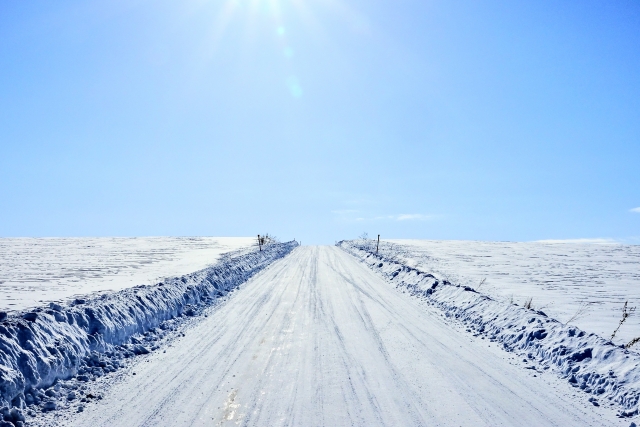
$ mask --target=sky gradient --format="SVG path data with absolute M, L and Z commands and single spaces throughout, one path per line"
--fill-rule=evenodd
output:
M 295 237 L 305 243 L 328 243 L 366 233 L 392 238 L 511 240 L 606 238 L 640 244 L 640 4 L 636 1 L 412 1 L 376 2 L 360 0 L 101 0 L 0 2 L 0 236 L 137 236 L 170 235 L 244 236 L 267 232 L 287 240 Z

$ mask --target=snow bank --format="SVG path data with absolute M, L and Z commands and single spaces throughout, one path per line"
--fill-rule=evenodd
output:
M 425 271 L 454 283 L 475 288 L 483 281 L 479 290 L 497 300 L 515 302 L 521 305 L 532 297 L 534 306 L 541 307 L 551 317 L 563 322 L 573 318 L 571 323 L 585 331 L 609 338 L 618 325 L 623 305 L 627 302 L 630 307 L 640 307 L 640 293 L 637 288 L 640 281 L 640 245 L 531 242 L 510 242 L 392 239 L 380 242 L 380 252 L 387 253 L 400 263 Z M 640 316 L 631 316 L 615 336 L 614 343 L 625 344 L 637 336 L 640 329 Z M 582 313 L 575 319 L 575 313 Z
M 594 334 L 588 334 L 574 326 L 564 325 L 541 311 L 536 311 L 492 299 L 468 286 L 460 286 L 438 278 L 433 275 L 402 264 L 386 255 L 376 254 L 374 245 L 367 241 L 339 241 L 337 246 L 353 255 L 399 288 L 404 288 L 410 293 L 441 309 L 447 317 L 454 318 L 466 325 L 467 331 L 477 336 L 481 335 L 501 344 L 505 350 L 525 357 L 530 369 L 553 370 L 573 386 L 593 395 L 590 401 L 595 405 L 599 405 L 599 399 L 617 403 L 621 406 L 620 417 L 629 417 L 639 414 L 640 384 L 640 356 Z
M 0 421 L 20 422 L 19 409 L 28 404 L 41 404 L 43 410 L 55 409 L 55 389 L 47 390 L 47 396 L 40 390 L 75 375 L 82 382 L 118 368 L 118 360 L 136 354 L 144 354 L 154 349 L 153 342 L 164 334 L 164 329 L 171 329 L 172 319 L 182 316 L 193 316 L 276 260 L 285 256 L 299 245 L 293 242 L 269 244 L 261 251 L 223 256 L 215 266 L 149 286 L 143 285 L 113 293 L 81 299 L 77 298 L 65 304 L 51 303 L 45 307 L 9 314 L 0 311 L 0 409 Z M 10 407 L 15 407 L 18 412 L 12 415 Z

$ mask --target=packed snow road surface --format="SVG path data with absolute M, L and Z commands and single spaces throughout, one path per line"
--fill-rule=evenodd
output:
M 227 303 L 217 308 L 164 352 L 155 352 L 132 368 L 136 371 L 115 384 L 104 394 L 104 398 L 65 422 L 77 426 L 220 426 L 228 425 L 283 426 L 592 426 L 621 425 L 595 408 L 577 404 L 577 399 L 567 394 L 570 386 L 554 388 L 530 371 L 509 363 L 509 355 L 459 332 L 407 295 L 400 293 L 346 253 L 336 247 L 300 247 L 244 284 Z

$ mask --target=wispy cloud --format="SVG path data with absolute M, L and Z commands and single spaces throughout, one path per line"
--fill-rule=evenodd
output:
M 421 221 L 433 219 L 433 215 L 415 214 L 398 214 L 400 215 L 396 215 L 394 219 L 397 221 L 420 220 Z
M 409 221 L 427 221 L 440 218 L 440 216 L 436 215 L 417 213 L 403 213 L 397 214 L 371 215 L 369 209 L 360 209 L 356 206 L 347 206 L 341 209 L 334 209 L 330 211 L 336 220 L 343 221 L 369 222 L 386 221 L 402 222 Z
M 415 214 L 396 214 L 392 215 L 387 215 L 372 217 L 360 217 L 356 218 L 356 221 L 378 221 L 382 220 L 393 221 L 420 221 L 431 220 L 435 218 L 435 215 Z
M 640 207 L 635 208 L 629 210 L 631 211 L 629 212 L 640 213 Z
M 338 215 L 346 215 L 356 213 L 358 212 L 358 210 L 350 209 L 345 209 L 343 210 L 332 210 L 331 213 Z

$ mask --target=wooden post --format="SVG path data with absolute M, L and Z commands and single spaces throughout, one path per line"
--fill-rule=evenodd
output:
M 261 252 L 261 243 L 260 236 L 258 233 L 258 242 L 260 250 Z
M 377 245 L 376 250 L 376 254 L 378 254 L 379 245 L 380 239 L 380 234 L 378 234 Z

